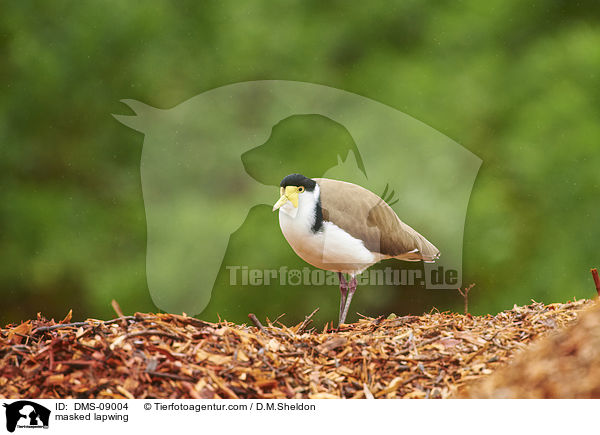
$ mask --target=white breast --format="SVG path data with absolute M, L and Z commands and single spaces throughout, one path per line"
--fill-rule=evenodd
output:
M 324 222 L 322 228 L 316 233 L 311 230 L 315 220 L 315 213 L 319 189 L 317 185 L 314 192 L 305 192 L 300 195 L 297 210 L 288 202 L 279 209 L 279 223 L 284 236 L 297 255 L 310 264 L 321 269 L 347 273 L 355 275 L 361 272 L 373 264 L 385 257 L 378 253 L 372 253 L 366 248 L 361 240 L 355 238 L 331 222 Z

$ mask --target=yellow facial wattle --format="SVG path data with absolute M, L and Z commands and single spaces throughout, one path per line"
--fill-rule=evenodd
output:
M 299 192 L 300 190 L 298 186 L 286 186 L 284 190 L 283 186 L 281 189 L 281 196 L 277 202 L 273 205 L 273 211 L 277 210 L 282 206 L 289 200 L 296 209 L 298 205 Z

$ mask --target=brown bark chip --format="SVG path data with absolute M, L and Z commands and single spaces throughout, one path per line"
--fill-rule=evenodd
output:
M 262 329 L 228 322 L 212 323 L 181 315 L 139 313 L 107 321 L 91 319 L 69 324 L 70 318 L 58 323 L 39 318 L 0 329 L 0 398 L 443 398 L 451 396 L 458 388 L 489 375 L 504 365 L 531 341 L 573 323 L 580 311 L 594 304 L 586 299 L 562 304 L 545 305 L 537 303 L 486 316 L 439 313 L 383 319 L 363 318 L 356 323 L 342 326 L 339 330 L 306 330 L 313 312 L 303 323 L 292 327 L 266 322 Z M 591 377 L 600 378 L 597 351 L 600 347 L 597 327 L 591 340 L 592 322 L 600 322 L 597 315 L 586 315 L 573 336 L 554 336 L 546 351 L 550 357 L 551 346 L 557 346 L 563 358 L 547 367 L 540 366 L 531 375 L 544 397 L 580 394 L 553 383 L 543 384 L 551 372 L 574 370 L 568 380 L 580 375 L 590 386 L 582 395 L 598 395 L 598 381 L 592 386 Z M 568 359 L 576 354 L 578 363 Z

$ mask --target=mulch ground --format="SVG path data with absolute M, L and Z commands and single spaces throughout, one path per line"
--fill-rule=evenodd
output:
M 575 324 L 562 331 L 551 335 L 537 342 L 520 354 L 507 366 L 500 369 L 492 375 L 462 391 L 459 397 L 479 398 L 600 398 L 600 303 L 583 313 Z
M 336 330 L 315 331 L 309 318 L 299 325 L 287 326 L 277 321 L 255 326 L 239 325 L 227 322 L 211 323 L 179 315 L 137 313 L 108 321 L 91 319 L 72 323 L 70 314 L 59 323 L 41 318 L 0 329 L 0 398 L 435 398 L 449 397 L 461 387 L 487 376 L 509 362 L 516 353 L 533 340 L 571 324 L 581 311 L 593 305 L 588 299 L 561 304 L 544 305 L 537 303 L 502 312 L 494 316 L 475 316 L 436 312 L 424 315 L 384 318 L 366 318 Z

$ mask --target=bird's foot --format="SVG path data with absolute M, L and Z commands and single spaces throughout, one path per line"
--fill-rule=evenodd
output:
M 355 277 L 352 277 L 350 283 L 346 283 L 346 292 L 345 297 L 342 298 L 343 302 L 340 307 L 339 325 L 344 323 L 351 303 L 352 298 L 356 290 L 357 286 L 357 282 Z
M 342 323 L 343 322 L 342 318 L 342 314 L 345 306 L 348 293 L 348 284 L 343 274 L 344 273 L 338 272 L 339 279 L 340 285 L 340 291 L 341 295 L 340 304 L 339 317 L 339 321 L 338 325 Z

